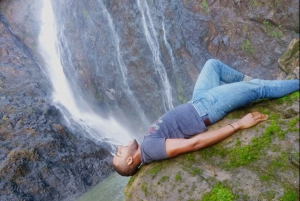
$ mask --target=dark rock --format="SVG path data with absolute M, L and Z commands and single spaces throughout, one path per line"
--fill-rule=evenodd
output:
M 50 96 L 51 87 L 29 50 L 10 30 L 11 29 L 1 13 L 0 15 L 0 69 L 1 67 L 0 113 L 0 200 L 62 200 L 68 197 L 75 197 L 83 193 L 92 186 L 96 184 L 112 172 L 111 157 L 110 153 L 100 146 L 81 136 L 71 134 L 65 127 L 60 124 L 61 114 L 55 107 L 51 105 Z

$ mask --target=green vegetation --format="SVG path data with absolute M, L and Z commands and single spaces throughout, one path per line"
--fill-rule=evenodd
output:
M 159 185 L 164 182 L 168 180 L 169 180 L 169 176 L 164 176 L 156 183 Z
M 238 146 L 235 147 L 228 153 L 229 157 L 229 163 L 225 164 L 226 167 L 238 167 L 244 165 L 246 165 L 260 158 L 260 155 L 264 153 L 265 149 L 270 146 L 272 138 L 275 134 L 281 131 L 280 127 L 277 125 L 277 121 L 276 120 L 272 122 L 272 123 L 265 131 L 261 136 L 252 138 L 251 143 L 242 147 Z
M 212 190 L 213 191 L 207 192 L 209 193 L 204 194 L 201 200 L 202 201 L 232 201 L 236 199 L 237 197 L 227 188 L 222 185 L 223 184 L 217 183 L 219 184 L 216 184 Z
M 206 0 L 202 0 L 202 4 L 204 9 L 207 13 L 209 13 L 209 9 L 207 8 L 209 8 L 208 4 Z
M 175 177 L 175 181 L 177 182 L 182 180 L 181 173 L 180 171 L 179 173 L 177 173 Z
M 273 1 L 269 0 L 263 1 L 255 0 L 251 0 L 250 2 L 253 7 L 258 7 L 269 6 L 271 8 L 279 8 L 281 5 L 280 0 L 275 0 Z
M 277 28 L 276 26 L 272 26 L 270 22 L 271 21 L 265 20 L 263 22 L 265 32 L 268 33 L 266 34 L 275 38 L 280 37 L 278 38 L 282 38 L 284 36 L 282 31 L 280 30 L 282 26 L 280 25 L 282 24 L 278 24 Z
M 241 48 L 241 49 L 252 56 L 254 53 L 254 49 L 250 41 L 248 40 L 250 39 L 247 39 L 242 43 Z
M 201 175 L 202 174 L 202 170 L 196 167 L 192 168 L 191 169 L 189 172 L 192 176 Z
M 147 198 L 148 195 L 147 184 L 142 184 L 141 188 L 144 193 L 144 194 Z
M 279 105 L 282 105 L 284 103 L 292 104 L 295 100 L 299 99 L 299 91 L 295 92 L 289 95 L 282 97 L 278 99 L 276 99 L 276 103 Z
M 251 0 L 251 5 L 255 7 L 259 6 L 258 5 L 258 2 L 255 0 Z
M 297 191 L 291 189 L 287 189 L 284 194 L 280 199 L 280 201 L 297 201 L 299 199 L 299 195 Z
M 195 160 L 196 160 L 194 155 L 190 153 L 187 153 L 189 154 L 185 154 L 187 155 L 185 156 L 188 162 L 195 162 Z
M 156 164 L 153 168 L 149 169 L 151 170 L 149 171 L 153 178 L 154 178 L 159 171 L 161 171 L 162 167 L 162 163 L 158 162 L 160 163 L 156 163 Z

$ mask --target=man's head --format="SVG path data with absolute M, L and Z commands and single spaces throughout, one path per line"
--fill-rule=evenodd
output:
M 138 170 L 138 168 L 141 162 L 140 159 L 140 148 L 136 140 L 133 140 L 129 142 L 127 146 L 118 146 L 117 154 L 114 156 L 113 161 L 113 165 L 115 169 L 120 175 L 125 176 L 131 176 L 135 174 Z

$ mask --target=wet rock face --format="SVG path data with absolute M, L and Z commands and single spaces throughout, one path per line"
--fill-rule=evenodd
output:
M 152 122 L 169 109 L 168 100 L 175 106 L 189 100 L 198 74 L 207 59 L 212 58 L 219 59 L 234 68 L 253 77 L 269 79 L 276 78 L 280 71 L 277 60 L 283 53 L 292 39 L 299 37 L 299 21 L 298 10 L 299 4 L 298 0 L 264 1 L 237 1 L 227 0 L 220 2 L 210 0 L 200 1 L 183 1 L 161 2 L 140 0 L 114 1 L 52 1 L 58 29 L 64 71 L 75 89 L 81 93 L 102 114 L 110 114 L 129 127 L 133 133 L 143 133 Z M 36 48 L 37 44 L 36 38 L 39 27 L 39 10 L 41 5 L 40 1 L 2 1 L 2 10 L 13 30 L 28 47 L 32 49 L 37 60 L 42 63 Z M 141 123 L 143 115 L 147 116 L 145 122 Z M 167 97 L 168 92 L 172 97 Z
M 69 132 L 62 125 L 62 118 L 59 111 L 54 107 L 49 104 L 50 98 L 51 87 L 29 50 L 18 37 L 15 37 L 9 29 L 7 21 L 0 12 L 0 190 L 0 200 L 60 200 L 73 197 L 84 192 L 91 186 L 95 185 L 107 175 L 112 172 L 111 157 L 110 153 L 94 143 L 84 138 Z
M 110 108 L 112 103 L 119 105 L 124 113 L 132 119 L 138 115 L 130 105 L 130 97 L 124 91 L 122 72 L 119 60 L 121 59 L 127 71 L 126 79 L 129 87 L 140 104 L 147 117 L 153 121 L 158 116 L 164 112 L 164 88 L 158 68 L 161 64 L 166 71 L 171 87 L 173 105 L 177 105 L 190 99 L 194 84 L 198 74 L 206 60 L 213 57 L 221 60 L 236 69 L 253 77 L 259 78 L 274 79 L 280 71 L 277 60 L 283 53 L 292 39 L 298 36 L 299 30 L 298 1 L 276 1 L 272 2 L 252 1 L 235 1 L 229 0 L 220 2 L 212 1 L 185 1 L 159 2 L 139 0 L 141 1 L 123 1 L 73 2 L 71 6 L 63 1 L 53 6 L 61 9 L 55 9 L 58 19 L 65 22 L 63 32 L 73 55 L 78 55 L 78 60 L 73 62 L 74 66 L 80 68 L 81 76 L 86 86 L 79 85 L 92 95 L 103 94 L 101 103 Z M 106 88 L 115 90 L 115 99 L 110 98 L 105 92 Z M 76 7 L 76 15 L 71 11 L 69 7 Z M 159 56 L 155 55 L 155 48 L 159 49 Z
M 110 109 L 112 104 L 117 104 L 125 115 L 136 124 L 139 120 L 139 115 L 130 104 L 130 96 L 124 92 L 123 79 L 119 59 L 121 59 L 127 71 L 126 79 L 133 94 L 141 105 L 142 109 L 151 122 L 164 113 L 165 89 L 158 68 L 161 64 L 166 71 L 171 88 L 173 105 L 177 105 L 189 100 L 198 74 L 206 60 L 213 57 L 221 60 L 236 69 L 253 77 L 271 79 L 276 77 L 280 71 L 277 60 L 287 47 L 292 38 L 298 37 L 299 29 L 298 24 L 299 20 L 297 6 L 300 2 L 294 1 L 267 2 L 253 1 L 240 1 L 236 2 L 231 0 L 219 2 L 211 1 L 173 1 L 169 3 L 165 2 L 141 1 L 104 1 L 84 3 L 80 2 L 73 2 L 71 7 L 76 7 L 77 15 L 72 14 L 65 1 L 56 6 L 67 10 L 59 14 L 59 9 L 56 8 L 58 19 L 65 20 L 64 33 L 74 55 L 80 55 L 80 63 L 74 66 L 80 66 L 81 78 L 86 82 L 85 91 L 91 92 L 90 97 L 96 94 L 102 94 L 101 103 Z M 115 100 L 111 99 L 105 92 L 105 88 L 114 89 L 115 93 Z M 109 22 L 106 12 L 110 15 L 112 26 L 108 26 Z M 155 48 L 159 49 L 159 56 L 155 55 Z M 80 40 L 73 40 L 74 34 Z M 101 70 L 101 74 L 97 73 L 95 69 Z M 119 38 L 117 42 L 114 34 Z M 119 53 L 115 51 L 119 47 Z

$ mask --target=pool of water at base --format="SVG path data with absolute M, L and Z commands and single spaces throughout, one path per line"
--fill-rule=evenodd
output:
M 124 191 L 126 185 L 130 177 L 123 177 L 116 173 L 114 173 L 87 192 L 77 199 L 77 201 L 123 201 L 125 200 Z

